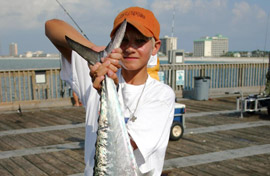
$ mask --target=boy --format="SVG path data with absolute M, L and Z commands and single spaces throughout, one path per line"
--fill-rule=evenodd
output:
M 138 7 L 130 7 L 119 13 L 114 22 L 114 26 L 110 36 L 113 37 L 120 24 L 126 19 L 128 23 L 125 35 L 120 48 L 113 50 L 111 54 L 104 58 L 102 63 L 98 63 L 93 66 L 88 67 L 87 62 L 76 53 L 70 49 L 65 40 L 65 35 L 76 41 L 97 51 L 105 48 L 96 46 L 81 35 L 73 28 L 64 22 L 59 20 L 53 20 L 47 21 L 45 27 L 46 35 L 67 60 L 63 59 L 63 64 L 61 72 L 61 78 L 69 83 L 82 102 L 86 110 L 85 156 L 85 160 L 86 166 L 85 171 L 85 175 L 92 175 L 93 172 L 97 124 L 99 105 L 99 96 L 98 92 L 101 87 L 101 82 L 104 78 L 105 73 L 112 78 L 119 87 L 118 91 L 120 103 L 124 114 L 127 128 L 131 141 L 138 166 L 142 173 L 154 170 L 154 175 L 157 176 L 161 175 L 166 149 L 168 142 L 171 124 L 173 119 L 175 94 L 172 89 L 168 86 L 159 82 L 148 75 L 147 70 L 147 64 L 150 57 L 156 55 L 160 47 L 161 43 L 159 39 L 160 28 L 159 23 L 151 11 Z

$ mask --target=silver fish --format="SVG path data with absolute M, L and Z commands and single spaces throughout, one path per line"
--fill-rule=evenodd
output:
M 148 173 L 144 174 L 141 173 L 137 165 L 124 120 L 124 116 L 122 113 L 117 91 L 114 81 L 105 75 L 105 79 L 102 81 L 101 100 L 100 115 L 98 123 L 95 160 L 94 175 L 99 176 L 145 176 L 152 175 L 152 170 Z M 80 44 L 73 41 L 66 36 L 67 41 L 71 47 L 75 51 L 88 61 L 88 63 L 92 65 L 99 61 L 102 57 L 106 57 L 114 48 L 119 48 L 124 36 L 127 22 L 126 23 L 126 19 L 121 25 L 117 31 L 115 36 L 103 52 L 96 52 Z

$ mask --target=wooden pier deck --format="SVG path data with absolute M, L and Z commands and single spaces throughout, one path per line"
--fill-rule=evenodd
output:
M 239 119 L 240 113 L 235 113 L 236 103 L 236 97 L 228 97 L 226 98 L 217 98 L 205 101 L 184 100 L 180 102 L 187 106 L 185 135 L 178 141 L 170 141 L 168 147 L 165 161 L 164 170 L 169 176 L 186 175 L 188 176 L 193 175 L 207 176 L 215 175 L 219 176 L 226 175 L 248 175 L 252 176 L 263 175 L 270 175 L 270 118 L 264 111 L 253 115 L 249 115 Z M 85 110 L 81 107 L 67 107 L 63 108 L 34 109 L 26 111 L 22 110 L 22 114 L 15 112 L 0 112 L 0 176 L 39 176 L 82 175 L 84 168 L 84 116 Z

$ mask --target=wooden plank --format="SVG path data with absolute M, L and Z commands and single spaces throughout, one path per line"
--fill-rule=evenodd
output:
M 0 153 L 2 151 L 6 151 L 11 150 L 11 146 L 3 142 L 2 141 L 0 137 L 1 142 L 0 143 Z
M 217 175 L 220 176 L 218 175 L 229 176 L 234 176 L 239 174 L 239 172 L 235 172 L 234 169 L 230 168 L 228 168 L 224 167 L 222 162 L 216 162 L 214 163 L 210 163 L 210 164 L 195 166 L 200 168 L 200 170 L 203 170 L 204 168 L 208 168 L 209 173 L 213 175 Z
M 185 143 L 189 145 L 187 146 L 193 146 L 191 147 L 195 149 L 192 149 L 192 152 L 188 150 L 191 150 L 190 148 L 187 148 L 188 151 L 192 153 L 193 154 L 199 154 L 212 152 L 216 151 L 216 147 L 213 147 L 213 145 L 211 145 L 211 143 L 210 139 L 206 138 L 205 134 L 203 135 L 193 135 L 185 136 Z
M 51 68 L 50 71 L 50 85 L 51 93 L 50 91 L 51 95 L 51 98 L 54 98 L 53 93 L 53 89 L 54 91 L 53 86 L 53 72 Z
M 163 171 L 164 175 L 164 176 L 168 175 L 169 176 L 177 176 L 181 175 L 186 176 L 193 176 L 193 175 L 180 169 L 173 169 L 175 170 Z
M 12 96 L 12 88 L 11 84 L 12 86 L 11 81 L 11 73 L 12 72 L 8 71 L 8 75 L 9 85 L 9 94 L 10 102 L 12 102 L 13 101 Z
M 244 167 L 239 164 L 240 163 L 235 160 L 229 160 L 227 161 L 220 162 L 220 163 L 223 167 L 227 169 L 231 169 L 232 170 L 231 172 L 235 174 L 233 175 L 241 175 L 239 174 L 246 175 L 259 175 L 255 173 L 251 173 L 253 172 L 248 168 L 250 167 Z M 250 164 L 252 164 L 251 162 Z
M 68 150 L 62 151 L 63 154 L 68 156 L 72 158 L 78 162 L 82 163 L 84 166 L 84 150 L 82 149 L 75 149 L 73 150 Z
M 71 142 L 73 143 L 62 144 L 52 145 L 37 147 L 24 149 L 16 150 L 12 150 L 0 152 L 0 159 L 3 159 L 13 157 L 17 157 L 29 155 L 45 153 L 56 152 L 63 151 L 61 150 L 81 149 L 83 146 L 83 144 L 79 142 Z
M 56 167 L 42 158 L 42 157 L 39 156 L 41 155 L 28 155 L 23 157 L 25 158 L 25 159 L 32 163 L 41 170 L 48 175 L 52 176 L 55 175 L 64 175 L 62 171 L 61 171 Z
M 0 131 L 12 130 L 13 128 L 10 126 L 1 122 L 0 123 Z
M 30 162 L 22 157 L 15 157 L 10 159 L 26 172 L 30 176 L 47 176 L 47 174 L 45 173 L 37 167 L 36 168 L 35 164 Z
M 270 154 L 270 144 L 266 144 L 266 145 L 253 146 L 249 147 L 231 150 L 227 150 L 218 152 L 206 153 L 207 154 L 194 155 L 186 157 L 182 157 L 168 160 L 165 161 L 164 165 L 164 169 L 180 168 L 186 167 L 203 164 L 211 163 L 219 161 L 223 161 L 231 159 L 235 159 L 238 158 L 264 154 Z
M 27 120 L 31 120 L 31 121 L 36 123 L 37 124 L 41 126 L 51 126 L 56 125 L 55 122 L 51 121 L 50 118 L 48 118 L 46 113 L 39 111 L 37 111 L 33 113 L 30 112 L 26 113 L 23 114 L 24 117 L 27 116 Z
M 73 170 L 73 173 L 77 173 L 84 172 L 84 170 L 85 166 L 83 162 L 81 160 L 80 162 L 75 159 L 74 159 L 68 155 L 64 154 L 66 153 L 60 152 L 55 152 L 51 153 L 54 157 L 59 159 L 59 161 L 60 161 L 66 165 Z
M 18 136 L 14 136 L 13 138 L 7 137 L 9 136 L 5 136 L 0 138 L 1 139 L 1 143 L 4 143 L 5 146 L 9 146 L 8 150 L 5 151 L 9 151 L 21 149 L 25 149 L 28 145 L 29 147 L 29 144 L 25 142 L 21 141 L 24 139 L 18 138 Z
M 23 100 L 26 101 L 27 100 L 26 95 L 26 84 L 25 75 L 25 71 L 22 71 L 23 87 L 23 98 L 24 96 Z
M 236 176 L 237 175 L 246 174 L 248 173 L 247 170 L 244 170 L 237 168 L 237 165 L 231 163 L 234 163 L 234 160 L 226 160 L 228 161 L 216 162 L 211 164 L 203 165 L 206 167 L 215 167 L 216 164 L 219 170 L 224 171 L 228 173 L 228 175 Z
M 265 126 L 270 126 L 270 122 L 268 123 L 264 121 L 257 121 L 255 122 L 238 123 L 228 124 L 218 125 L 212 124 L 209 127 L 207 123 L 207 127 L 196 128 L 190 129 L 188 129 L 184 132 L 188 133 L 197 134 L 213 132 L 221 131 L 236 130 L 240 129 L 245 130 L 244 132 L 245 134 L 246 129 L 242 129 L 244 128 L 251 128 L 260 129 L 260 127 Z M 251 134 L 254 135 L 258 136 L 258 133 L 255 132 Z M 264 137 L 266 137 L 265 135 Z M 259 128 L 256 128 L 257 127 Z
M 12 176 L 12 174 L 1 165 L 1 161 L 0 164 L 0 175 L 3 176 Z
M 50 99 L 52 98 L 51 94 L 50 91 L 51 93 L 50 88 L 50 71 L 46 70 L 46 88 L 47 98 Z
M 4 118 L 6 119 L 0 122 L 6 126 L 10 127 L 10 129 L 21 129 L 22 127 L 21 123 L 22 121 L 23 120 L 19 119 L 19 115 L 17 114 L 11 114 L 9 117 L 11 118 Z
M 79 123 L 81 124 L 76 124 L 58 125 L 52 126 L 38 127 L 22 129 L 14 130 L 1 131 L 0 136 L 0 137 L 10 135 L 15 135 L 26 134 L 33 133 L 31 134 L 38 133 L 52 131 L 60 130 L 64 130 L 78 128 L 82 128 L 79 131 L 81 138 L 82 136 L 82 131 L 84 131 L 85 124 L 83 123 Z M 74 132 L 78 131 L 78 129 L 74 130 L 71 131 Z M 36 125 L 35 122 L 34 125 Z M 0 124 L 1 126 L 1 122 Z
M 216 176 L 227 176 L 231 175 L 228 173 L 224 173 L 226 172 L 222 171 L 215 167 L 209 167 L 209 165 L 200 165 L 193 167 L 195 168 L 201 172 L 202 172 L 209 175 Z
M 34 91 L 33 83 L 32 85 L 31 82 L 32 79 L 31 78 L 31 73 L 28 69 L 27 74 L 28 90 L 29 100 L 33 100 L 34 98 L 33 99 L 33 95 L 32 92 L 33 94 L 32 89 Z
M 13 175 L 16 176 L 28 176 L 28 173 L 13 161 L 10 159 L 2 159 L 0 164 L 1 164 L 3 168 Z
M 269 170 L 269 168 L 261 168 L 257 166 L 255 166 L 253 165 L 253 161 L 251 161 L 249 157 L 244 157 L 246 158 L 236 159 L 234 160 L 233 163 L 243 170 L 247 170 L 245 171 L 247 172 L 251 175 L 256 175 L 258 176 L 267 174 L 267 173 Z
M 183 137 L 185 138 L 181 139 L 181 145 L 178 146 L 179 150 L 179 154 L 177 154 L 175 153 L 177 158 L 178 157 L 183 156 L 183 152 L 188 154 L 189 155 L 194 155 L 204 153 L 210 152 L 209 149 L 204 146 L 203 146 L 196 141 L 193 140 L 189 138 Z M 171 145 L 170 142 L 169 145 Z M 175 149 L 177 150 L 176 147 Z
M 57 80 L 59 79 L 57 79 L 59 75 L 58 74 L 57 70 L 54 70 L 55 76 L 55 85 L 56 97 L 54 98 L 58 98 L 59 97 L 58 92 L 58 87 L 57 84 L 58 86 L 58 81 Z
M 215 151 L 219 151 L 231 149 L 235 149 L 239 148 L 246 147 L 247 144 L 243 141 L 235 140 L 228 135 L 223 135 L 219 133 L 208 133 L 207 135 L 209 138 L 206 145 L 208 145 L 212 146 L 215 150 Z
M 261 137 L 265 139 L 269 139 L 268 138 L 270 134 L 269 133 L 269 123 L 270 123 L 268 120 L 267 122 L 266 120 L 265 125 L 255 128 L 257 126 L 255 126 L 252 128 L 247 129 L 249 130 L 245 129 L 239 129 L 236 131 L 243 134 L 243 135 L 247 134 L 249 135 Z M 270 143 L 270 138 L 269 141 Z
M 45 154 L 39 154 L 40 157 L 45 161 L 59 170 L 65 175 L 69 175 L 72 174 L 77 173 L 77 170 L 73 168 L 72 168 L 68 165 L 65 163 L 64 163 L 56 157 L 51 153 L 47 153 Z
M 8 92 L 7 85 L 7 79 L 6 72 L 4 72 L 4 82 L 5 96 L 5 102 L 8 102 L 8 97 L 7 96 Z
M 187 145 L 184 146 L 183 140 L 181 138 L 181 144 L 176 144 L 179 142 L 171 143 L 173 142 L 169 142 L 169 145 L 168 145 L 165 158 L 166 160 L 179 157 L 189 156 L 190 154 L 189 150 L 186 149 L 188 148 L 183 148 Z
M 219 133 L 230 135 L 231 137 L 236 139 L 240 141 L 242 140 L 243 141 L 249 141 L 251 143 L 255 143 L 262 144 L 269 143 L 269 139 L 265 139 L 264 137 L 256 136 L 254 136 L 243 133 L 238 132 L 234 130 L 230 130 L 232 131 L 223 131 Z
M 254 165 L 258 165 L 259 166 L 268 169 L 266 168 L 270 168 L 270 154 L 261 154 L 263 155 L 258 155 L 250 157 L 253 161 L 256 161 L 251 163 Z
M 19 97 L 19 101 L 22 101 L 22 93 L 21 80 L 22 77 L 21 76 L 20 71 L 18 71 L 18 86 L 19 94 L 18 99 Z
M 200 170 L 195 167 L 185 167 L 187 168 L 182 168 L 180 169 L 192 175 L 197 176 L 210 176 L 210 174 L 208 173 L 206 173 Z
M 48 145 L 47 137 L 45 135 L 47 134 L 39 133 L 27 133 L 29 134 L 24 134 L 18 135 L 16 136 L 20 136 L 20 138 L 24 139 L 24 140 L 29 143 L 28 144 L 29 146 L 25 148 L 31 148 L 40 146 L 44 146 Z
M 56 113 L 54 112 L 56 111 L 48 111 L 46 114 L 46 116 L 47 120 L 48 120 L 54 124 L 67 124 L 71 123 L 71 121 L 61 117 L 62 116 Z
M 33 69 L 31 73 L 33 74 L 31 74 L 32 78 L 32 82 L 33 92 L 33 100 L 37 100 L 37 96 L 36 93 L 37 89 L 36 80 L 35 75 L 36 77 L 35 72 Z
M 16 72 L 15 71 L 11 72 L 13 73 L 13 80 L 14 86 L 13 84 L 14 90 L 14 101 L 18 101 L 17 88 L 17 79 Z
M 234 160 L 238 163 L 241 163 L 243 166 L 247 167 L 251 170 L 256 172 L 262 174 L 262 175 L 267 173 L 268 171 L 269 173 L 270 164 L 269 162 L 263 163 L 257 161 L 257 158 L 260 156 L 256 156 L 252 157 L 248 157 L 238 158 Z
M 77 107 L 69 109 L 63 108 L 59 108 L 49 112 L 53 112 L 53 114 L 59 118 L 68 120 L 72 122 L 73 124 L 76 123 L 84 123 L 85 121 L 85 109 L 82 107 Z

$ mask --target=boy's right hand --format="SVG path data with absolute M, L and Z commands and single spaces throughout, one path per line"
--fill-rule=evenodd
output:
M 102 80 L 104 80 L 106 74 L 111 78 L 114 80 L 115 84 L 118 84 L 118 78 L 116 74 L 117 71 L 121 66 L 119 61 L 123 59 L 123 57 L 122 50 L 119 48 L 115 49 L 105 58 L 102 58 L 102 63 L 99 63 L 99 62 L 94 65 L 93 66 L 89 65 L 90 71 L 90 75 L 92 79 L 93 85 L 94 88 L 98 91 L 102 90 L 101 89 L 101 84 Z

